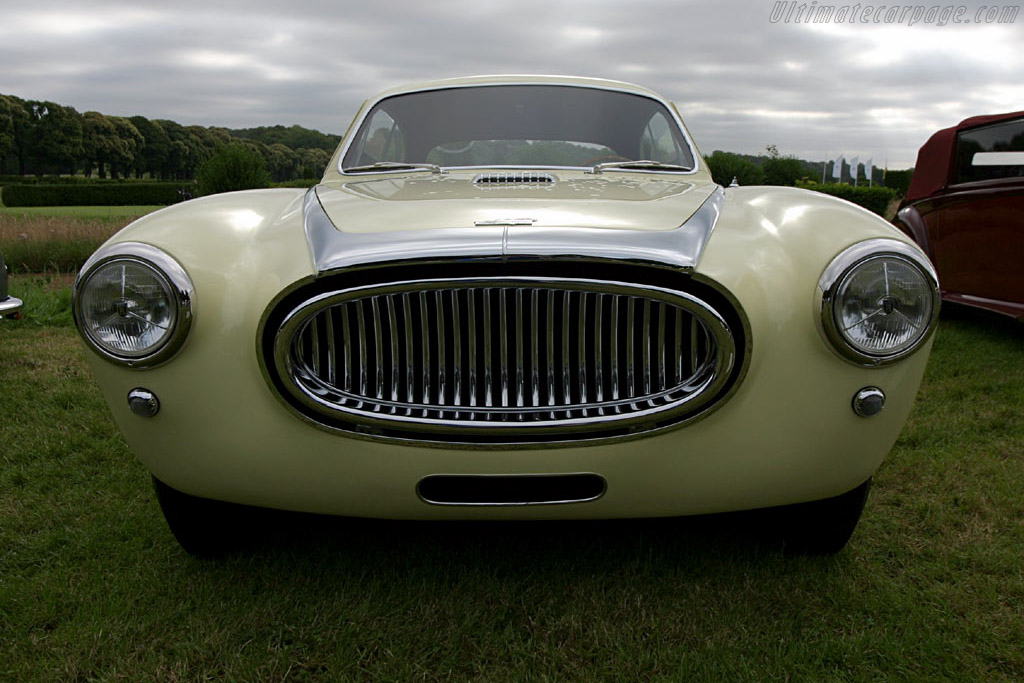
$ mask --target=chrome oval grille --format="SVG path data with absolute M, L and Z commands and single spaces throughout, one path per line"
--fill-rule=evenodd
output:
M 397 282 L 324 293 L 296 305 L 284 317 L 273 344 L 274 363 L 285 390 L 307 416 L 345 430 L 398 437 L 455 442 L 541 442 L 635 433 L 677 422 L 700 411 L 721 394 L 737 359 L 733 334 L 724 318 L 702 300 L 683 292 L 619 282 L 546 278 L 477 278 Z

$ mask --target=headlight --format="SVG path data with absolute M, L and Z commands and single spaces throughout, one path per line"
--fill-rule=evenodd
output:
M 76 283 L 73 310 L 76 324 L 85 341 L 105 358 L 134 367 L 151 367 L 167 360 L 175 354 L 184 342 L 191 324 L 193 287 L 183 268 L 167 254 L 153 246 L 137 243 L 119 243 L 100 250 L 86 263 Z
M 892 362 L 908 355 L 928 338 L 936 323 L 940 299 L 936 274 L 930 263 L 912 247 L 894 240 L 876 239 L 854 245 L 837 256 L 824 272 L 819 282 L 821 326 L 826 337 L 836 351 L 849 360 L 861 365 L 874 366 Z

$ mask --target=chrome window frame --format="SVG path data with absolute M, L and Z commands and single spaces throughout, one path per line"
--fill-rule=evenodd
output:
M 667 110 L 687 145 L 693 159 L 693 168 L 688 171 L 641 169 L 606 169 L 626 173 L 663 174 L 675 176 L 692 175 L 699 172 L 700 158 L 699 152 L 675 108 L 670 101 L 652 93 L 630 88 L 623 88 L 605 84 L 589 83 L 525 80 L 510 80 L 507 81 L 440 84 L 396 92 L 390 91 L 367 102 L 349 129 L 350 133 L 343 142 L 338 157 L 336 169 L 339 174 L 347 178 L 410 173 L 409 169 L 386 170 L 356 173 L 346 173 L 342 164 L 370 112 L 382 101 L 396 97 L 423 92 L 469 88 L 520 86 L 540 86 L 571 87 L 622 93 L 647 98 L 661 105 Z M 525 165 L 484 165 L 480 166 L 460 166 L 442 167 L 446 170 L 473 171 L 481 169 L 532 169 L 577 171 L 584 172 L 593 169 L 589 166 Z

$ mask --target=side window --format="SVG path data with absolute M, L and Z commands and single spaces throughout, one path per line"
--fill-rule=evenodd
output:
M 360 145 L 360 151 L 353 165 L 366 165 L 382 161 L 404 161 L 404 140 L 401 130 L 395 121 L 386 111 L 378 110 L 373 116 L 365 130 L 365 136 Z
M 686 165 L 687 161 L 681 146 L 672 132 L 673 128 L 662 113 L 657 112 L 648 120 L 640 140 L 637 159 L 647 159 L 666 163 Z
M 957 137 L 954 182 L 958 183 L 1024 176 L 1024 118 L 960 132 Z

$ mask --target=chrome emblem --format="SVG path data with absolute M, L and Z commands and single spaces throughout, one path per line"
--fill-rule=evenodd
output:
M 483 220 L 475 221 L 474 225 L 478 227 L 487 226 L 530 226 L 534 224 L 537 219 L 529 218 L 515 218 L 513 219 L 501 219 Z

